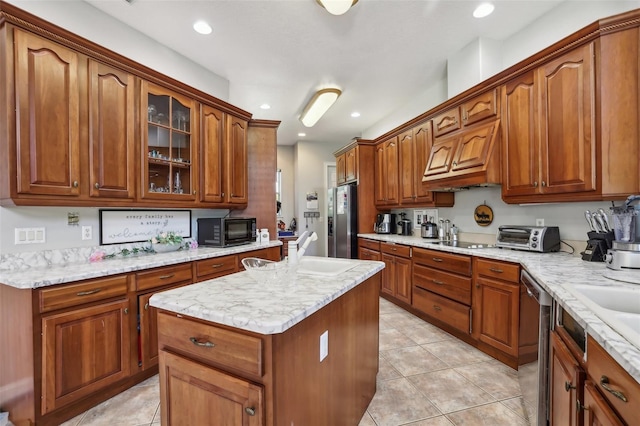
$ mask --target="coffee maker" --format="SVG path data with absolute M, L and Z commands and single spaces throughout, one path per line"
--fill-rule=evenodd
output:
M 377 215 L 376 222 L 374 228 L 375 233 L 382 234 L 387 234 L 396 233 L 396 215 L 391 213 L 382 213 Z
M 621 270 L 631 269 L 640 270 L 640 195 L 633 195 L 628 197 L 623 206 L 611 207 L 613 222 L 613 229 L 615 238 L 604 259 L 607 266 L 612 269 Z

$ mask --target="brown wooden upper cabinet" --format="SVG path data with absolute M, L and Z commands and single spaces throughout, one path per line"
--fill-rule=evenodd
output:
M 142 133 L 143 137 L 141 157 L 142 161 L 141 194 L 143 198 L 159 200 L 195 200 L 197 168 L 197 117 L 195 113 L 196 104 L 194 100 L 157 85 L 143 81 L 142 86 L 141 103 L 142 107 L 141 116 L 146 118 Z
M 248 201 L 248 174 L 247 137 L 247 121 L 227 114 L 225 125 L 226 127 L 225 131 L 226 137 L 225 145 L 226 151 L 224 167 L 226 171 L 224 180 L 225 190 L 225 201 L 229 204 L 242 205 L 246 205 Z
M 336 157 L 337 186 L 358 180 L 358 145 L 341 154 Z
M 9 179 L 16 179 L 16 185 L 12 191 L 12 197 L 21 194 L 63 197 L 77 197 L 81 194 L 80 127 L 80 55 L 69 49 L 40 37 L 14 28 L 16 109 L 16 164 L 12 164 L 14 173 L 9 173 Z
M 596 186 L 595 165 L 595 84 L 594 43 L 590 43 L 572 51 L 546 64 L 511 81 L 504 86 L 502 92 L 505 111 L 503 121 L 504 145 L 504 174 L 503 197 L 507 200 L 512 196 L 581 192 L 594 190 Z
M 398 137 L 396 136 L 386 141 L 381 143 L 376 146 L 375 157 L 375 168 L 374 172 L 375 178 L 375 204 L 380 206 L 391 205 L 397 205 L 399 201 L 398 192 L 399 194 L 398 177 Z
M 455 108 L 452 108 L 436 116 L 432 119 L 433 123 L 433 131 L 434 137 L 438 138 L 444 135 L 489 118 L 496 118 L 498 111 L 496 90 L 494 89 L 479 95 Z

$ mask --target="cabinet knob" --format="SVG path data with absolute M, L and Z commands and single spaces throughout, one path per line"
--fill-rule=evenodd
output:
M 600 385 L 606 390 L 615 396 L 619 399 L 625 402 L 629 402 L 625 395 L 621 392 L 617 390 L 612 389 L 609 385 L 609 381 L 608 377 L 603 375 L 600 380 Z
M 196 190 L 193 190 L 193 195 L 196 195 Z
M 455 160 L 453 163 L 453 166 L 457 166 L 457 162 Z
M 538 182 L 536 181 L 534 181 L 533 186 L 536 187 L 538 186 Z
M 147 311 L 149 307 L 149 303 L 147 303 L 149 302 L 145 303 L 144 308 L 145 311 Z
M 475 287 L 478 289 L 480 289 L 481 285 L 480 284 L 476 284 Z
M 546 182 L 544 181 L 542 181 L 541 184 L 542 187 L 545 187 L 546 186 Z
M 246 414 L 250 416 L 255 416 L 256 412 L 254 407 L 246 407 L 245 410 Z
M 73 185 L 74 188 L 77 188 L 79 185 L 78 181 L 74 181 L 72 185 Z
M 127 316 L 129 312 L 128 308 L 127 307 L 126 309 L 125 307 L 124 312 Z
M 99 189 L 100 187 L 100 185 L 97 181 L 94 185 L 95 190 L 96 189 Z
M 565 386 L 564 384 L 565 390 L 565 391 L 570 392 L 571 389 L 575 389 L 577 388 L 570 383 L 572 382 L 566 381 L 565 382 Z

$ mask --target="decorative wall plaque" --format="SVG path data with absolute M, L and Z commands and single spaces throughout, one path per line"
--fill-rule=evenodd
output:
M 100 244 L 105 245 L 146 241 L 163 232 L 174 232 L 186 238 L 191 237 L 191 210 L 99 210 L 100 230 Z
M 487 226 L 491 224 L 493 220 L 494 215 L 492 210 L 486 203 L 481 205 L 477 206 L 474 212 L 474 218 L 476 222 L 479 226 Z

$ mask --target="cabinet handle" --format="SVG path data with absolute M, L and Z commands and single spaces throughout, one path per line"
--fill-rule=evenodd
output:
M 147 302 L 144 306 L 144 310 L 147 311 L 149 307 L 149 303 Z
M 85 296 L 95 294 L 101 291 L 101 288 L 98 288 L 90 290 L 86 291 L 82 291 L 75 294 L 78 296 Z
M 193 190 L 193 195 L 196 195 L 197 191 L 195 190 Z
M 159 279 L 164 280 L 164 279 L 168 279 L 174 277 L 175 274 L 166 274 L 168 275 L 163 275 L 159 277 Z
M 223 191 L 221 194 L 221 197 L 224 197 L 225 195 L 225 194 Z
M 544 181 L 541 182 L 542 187 L 545 187 L 546 186 L 546 182 Z
M 254 407 L 246 407 L 245 410 L 246 414 L 250 416 L 255 416 L 256 412 Z
M 95 190 L 96 189 L 99 189 L 100 187 L 100 185 L 97 181 L 94 185 Z
M 569 392 L 570 392 L 571 389 L 575 389 L 577 388 L 570 383 L 572 382 L 566 381 L 565 382 L 565 386 L 564 386 L 566 391 Z
M 441 281 L 433 279 L 432 278 L 432 282 L 438 285 L 444 285 L 445 283 Z
M 434 310 L 439 311 L 441 311 L 441 307 L 437 305 L 433 305 Z
M 536 181 L 534 181 L 533 186 L 536 187 L 538 186 L 538 182 Z
M 215 345 L 214 343 L 207 341 L 201 341 L 198 339 L 194 337 L 190 337 L 189 339 L 193 344 L 197 346 L 209 348 L 213 348 Z
M 73 185 L 74 188 L 77 188 L 79 185 L 78 181 L 74 181 L 72 185 Z
M 490 268 L 490 272 L 491 271 L 495 273 L 503 273 L 503 270 L 496 268 L 492 268 L 494 267 Z
M 476 284 L 475 287 L 478 289 L 480 289 L 481 285 L 480 284 Z
M 585 410 L 589 410 L 589 408 L 581 404 L 581 403 L 577 398 L 576 400 L 576 411 Z
M 443 262 L 443 259 L 434 257 L 431 259 L 436 262 Z
M 453 163 L 453 166 L 457 166 L 457 162 L 455 160 Z
M 128 308 L 125 308 L 124 310 L 124 314 L 128 315 L 129 311 Z
M 223 264 L 215 264 L 211 266 L 214 269 L 219 268 L 225 265 Z
M 629 402 L 625 395 L 621 392 L 617 390 L 612 389 L 609 385 L 609 379 L 608 377 L 603 375 L 600 380 L 600 385 L 606 390 L 621 400 L 625 402 Z

